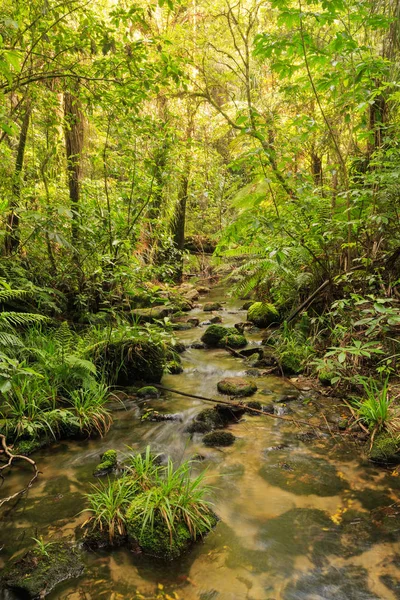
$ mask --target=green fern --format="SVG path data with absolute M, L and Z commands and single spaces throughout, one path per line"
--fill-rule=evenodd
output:
M 61 323 L 61 324 L 55 335 L 55 339 L 56 343 L 61 355 L 61 361 L 65 362 L 67 355 L 71 353 L 71 351 L 73 344 L 73 336 L 68 323 L 65 321 Z

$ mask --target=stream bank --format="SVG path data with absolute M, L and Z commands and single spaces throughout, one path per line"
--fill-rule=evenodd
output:
M 142 598 L 179 598 L 187 600 L 252 600 L 325 598 L 367 600 L 382 598 L 392 600 L 400 597 L 400 553 L 398 543 L 400 521 L 396 502 L 400 485 L 395 471 L 378 468 L 364 459 L 352 441 L 326 432 L 318 434 L 312 429 L 258 415 L 248 416 L 225 428 L 237 438 L 232 446 L 224 448 L 204 447 L 201 434 L 190 435 L 186 430 L 197 414 L 208 406 L 204 402 L 167 392 L 158 398 L 140 400 L 127 398 L 115 415 L 114 425 L 105 437 L 77 442 L 67 440 L 34 455 L 43 473 L 39 481 L 14 507 L 6 506 L 3 510 L 1 542 L 3 564 L 17 552 L 31 546 L 31 538 L 41 535 L 46 539 L 70 538 L 83 520 L 84 496 L 95 481 L 93 471 L 102 453 L 113 447 L 122 455 L 130 448 L 140 453 L 149 443 L 153 451 L 169 454 L 176 463 L 188 458 L 202 457 L 197 469 L 208 468 L 208 481 L 217 488 L 214 497 L 215 509 L 221 519 L 214 531 L 180 560 L 164 564 L 142 556 L 134 556 L 124 549 L 85 554 L 86 572 L 81 578 L 63 583 L 49 595 L 49 599 Z M 183 373 L 163 376 L 163 386 L 207 397 L 218 397 L 217 386 L 221 380 L 233 377 L 249 378 L 247 365 L 221 348 L 209 349 L 187 347 L 182 356 Z M 270 375 L 254 377 L 258 389 L 250 400 L 273 406 L 276 412 L 319 425 L 324 414 L 333 431 L 341 412 L 340 402 L 317 395 L 311 387 L 293 399 L 293 387 L 281 378 Z M 222 311 L 218 311 L 223 326 L 230 327 L 247 319 L 241 301 L 226 301 L 224 289 L 214 288 L 204 301 L 224 302 Z M 179 414 L 179 420 L 156 422 L 139 420 L 144 406 L 159 412 Z M 188 346 L 199 342 L 205 327 L 177 331 L 177 338 Z M 6 480 L 7 490 L 20 485 L 26 473 L 15 472 Z M 202 322 L 209 319 L 210 313 L 196 307 L 187 315 Z M 261 341 L 261 333 L 245 333 L 255 350 Z M 291 395 L 291 401 L 280 402 Z

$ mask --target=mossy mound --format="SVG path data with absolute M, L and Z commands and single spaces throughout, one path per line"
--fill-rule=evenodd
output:
M 140 308 L 132 310 L 131 313 L 132 318 L 135 322 L 142 323 L 152 323 L 158 320 L 162 320 L 163 319 L 174 312 L 174 308 L 163 305 L 161 306 L 156 306 L 149 308 Z
M 301 359 L 293 353 L 289 354 L 284 353 L 278 358 L 278 362 L 281 370 L 285 375 L 296 375 L 303 372 L 304 368 Z
M 236 438 L 232 433 L 224 431 L 217 430 L 212 432 L 205 435 L 202 440 L 205 446 L 210 447 L 218 447 L 220 446 L 225 447 L 230 446 L 234 443 Z
M 137 392 L 137 396 L 141 398 L 158 398 L 160 394 L 159 390 L 153 386 L 142 386 Z
M 242 335 L 238 333 L 230 333 L 225 336 L 219 341 L 218 346 L 223 348 L 225 347 L 234 348 L 242 348 L 247 345 L 247 339 Z
M 258 327 L 265 328 L 274 323 L 279 323 L 279 314 L 277 310 L 274 305 L 270 303 L 260 302 L 255 302 L 249 307 L 247 315 L 247 320 L 251 322 Z
M 226 378 L 217 383 L 217 387 L 218 391 L 222 394 L 231 396 L 242 397 L 249 396 L 253 394 L 257 391 L 257 385 L 252 381 L 235 377 L 230 378 Z
M 134 501 L 127 510 L 126 519 L 126 526 L 128 535 L 128 539 L 132 542 L 138 543 L 143 553 L 165 560 L 172 560 L 177 558 L 185 552 L 191 545 L 195 541 L 192 537 L 187 525 L 183 522 L 177 523 L 171 540 L 170 532 L 165 522 L 160 516 L 156 516 L 153 528 L 149 522 L 143 529 L 143 516 L 141 510 L 138 510 L 137 505 Z M 219 519 L 210 511 L 209 515 L 211 526 L 214 527 Z M 197 539 L 206 534 L 209 530 L 205 528 L 197 535 Z
M 314 494 L 322 497 L 329 496 L 334 496 L 339 494 L 349 485 L 346 481 L 340 477 L 334 465 L 323 459 L 291 452 L 284 451 L 273 453 L 267 455 L 266 465 L 262 466 L 259 472 L 261 476 L 269 483 L 280 488 L 297 495 L 310 495 Z
M 400 438 L 393 437 L 390 433 L 382 432 L 375 437 L 371 450 L 369 452 L 369 459 L 375 462 L 385 464 L 396 464 L 400 462 Z
M 2 578 L 2 585 L 17 593 L 18 597 L 31 599 L 44 598 L 62 581 L 80 576 L 85 570 L 78 551 L 65 543 L 51 543 L 46 546 L 46 553 L 41 553 L 39 549 L 31 550 L 4 570 Z
M 318 379 L 321 384 L 326 386 L 330 386 L 332 378 L 335 376 L 334 373 L 326 369 L 322 369 L 322 370 L 318 372 Z
M 136 340 L 126 340 L 118 342 L 106 342 L 99 344 L 90 352 L 88 357 L 94 362 L 99 373 L 103 373 L 109 383 L 126 386 L 131 384 L 136 381 L 145 381 L 151 383 L 159 383 L 163 375 L 165 363 L 165 351 L 161 346 L 147 340 Z
M 94 476 L 99 477 L 109 474 L 117 467 L 117 452 L 113 449 L 109 449 L 101 455 L 101 461 L 96 467 L 94 471 Z
M 230 330 L 227 328 L 220 325 L 214 325 L 216 324 L 208 326 L 201 338 L 201 340 L 206 346 L 214 348 L 219 347 L 220 341 L 225 337 L 230 336 Z
M 223 309 L 223 307 L 221 303 L 215 302 L 206 302 L 203 306 L 203 311 L 206 312 L 218 311 Z

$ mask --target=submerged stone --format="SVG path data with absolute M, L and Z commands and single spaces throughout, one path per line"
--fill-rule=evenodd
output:
M 249 396 L 253 394 L 257 391 L 257 385 L 252 381 L 235 377 L 230 378 L 226 378 L 220 381 L 217 385 L 218 391 L 222 394 L 233 396 L 242 397 Z
M 368 573 L 364 568 L 353 565 L 341 567 L 329 567 L 328 569 L 318 568 L 288 583 L 283 594 L 283 600 L 311 600 L 311 598 L 330 600 L 379 600 L 381 599 L 369 590 L 366 582 L 368 581 Z
M 142 386 L 137 392 L 137 396 L 141 398 L 158 398 L 160 394 L 159 390 L 156 388 L 152 386 Z
M 202 442 L 208 447 L 216 447 L 221 446 L 223 447 L 230 446 L 234 443 L 236 438 L 232 433 L 218 430 L 219 431 L 214 431 L 204 436 Z
M 265 328 L 274 323 L 279 323 L 279 314 L 277 310 L 273 304 L 264 302 L 254 302 L 248 310 L 247 320 L 251 322 L 258 327 Z
M 100 477 L 111 473 L 117 466 L 117 452 L 113 449 L 109 449 L 101 455 L 101 461 L 96 467 L 93 474 L 96 477 Z
M 314 494 L 320 496 L 335 496 L 342 492 L 348 484 L 339 476 L 335 467 L 327 461 L 321 458 L 316 458 L 312 456 L 291 452 L 290 454 L 283 452 L 278 456 L 270 456 L 259 472 L 262 477 L 271 484 L 298 495 L 309 495 Z M 281 467 L 287 464 L 288 464 L 291 470 Z
M 189 424 L 186 430 L 189 433 L 207 433 L 215 429 L 224 427 L 227 423 L 226 421 L 216 409 L 217 408 L 209 408 L 203 410 L 197 414 L 193 421 Z
M 2 584 L 7 588 L 19 594 L 24 598 L 33 599 L 44 598 L 60 583 L 66 580 L 78 577 L 83 573 L 84 567 L 80 555 L 76 549 L 64 542 L 52 542 L 45 545 L 45 552 L 41 551 L 39 547 L 29 551 L 5 569 L 2 578 Z

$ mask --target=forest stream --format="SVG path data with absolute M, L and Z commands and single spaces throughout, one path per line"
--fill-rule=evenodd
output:
M 255 378 L 258 388 L 252 399 L 264 404 L 273 402 L 275 414 L 285 414 L 316 425 L 315 429 L 261 415 L 245 417 L 227 428 L 238 438 L 230 448 L 205 448 L 198 433 L 191 437 L 185 430 L 190 420 L 209 404 L 165 391 L 159 399 L 146 402 L 148 406 L 162 413 L 179 413 L 181 420 L 155 423 L 141 420 L 137 401 L 127 399 L 122 407 L 116 404 L 113 427 L 105 437 L 81 441 L 62 441 L 33 455 L 42 473 L 26 497 L 3 508 L 0 538 L 0 568 L 15 554 L 31 546 L 33 537 L 43 536 L 47 539 L 71 538 L 84 519 L 85 496 L 97 481 L 92 475 L 100 454 L 111 447 L 122 455 L 129 452 L 128 447 L 138 452 L 150 445 L 152 450 L 169 455 L 177 463 L 192 457 L 201 457 L 194 469 L 207 469 L 207 482 L 216 487 L 212 500 L 220 521 L 212 532 L 180 559 L 166 564 L 119 549 L 109 552 L 85 553 L 86 571 L 83 577 L 60 584 L 48 597 L 53 600 L 156 598 L 195 600 L 298 600 L 307 599 L 364 600 L 400 598 L 400 551 L 398 541 L 400 519 L 396 505 L 400 481 L 395 472 L 376 466 L 364 459 L 354 444 L 318 425 L 330 422 L 341 417 L 340 401 L 334 402 L 309 389 L 287 403 L 280 400 L 295 390 L 288 380 L 269 375 Z M 223 349 L 188 349 L 182 354 L 183 372 L 178 375 L 165 375 L 161 383 L 166 387 L 211 398 L 218 398 L 217 382 L 226 377 L 248 377 L 246 363 Z M 231 326 L 246 319 L 239 300 L 227 300 L 224 288 L 215 287 L 208 299 L 224 302 L 223 325 Z M 21 468 L 8 476 L 2 490 L 5 495 L 24 485 L 28 472 Z M 190 330 L 177 332 L 177 338 L 188 345 L 200 339 L 205 327 L 196 327 Z M 188 315 L 207 321 L 210 315 L 195 307 Z M 261 333 L 247 334 L 251 345 L 261 344 Z M 11 592 L 4 592 L 1 600 L 12 600 Z

